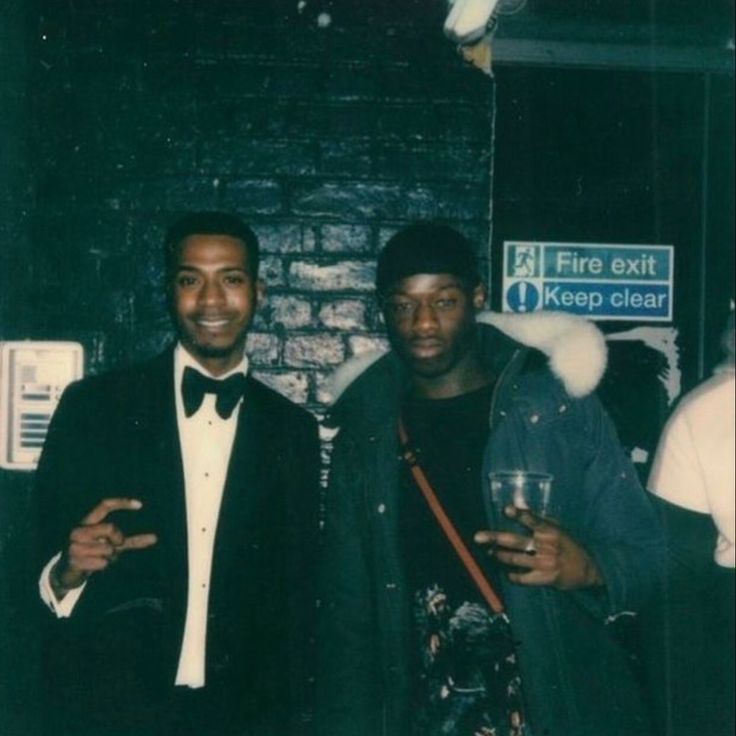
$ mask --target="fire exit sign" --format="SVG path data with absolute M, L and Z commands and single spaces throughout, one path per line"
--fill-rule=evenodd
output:
M 672 321 L 673 267 L 673 247 L 668 245 L 637 245 L 506 241 L 504 245 L 503 311 L 527 312 L 541 309 L 567 311 L 598 320 Z

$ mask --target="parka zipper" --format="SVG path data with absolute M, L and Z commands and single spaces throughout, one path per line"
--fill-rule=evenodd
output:
M 509 373 L 513 364 L 514 364 L 521 352 L 521 348 L 517 348 L 514 352 L 499 376 L 494 387 L 492 394 L 489 412 L 489 435 L 494 428 L 494 421 L 495 409 L 499 392 L 507 373 Z

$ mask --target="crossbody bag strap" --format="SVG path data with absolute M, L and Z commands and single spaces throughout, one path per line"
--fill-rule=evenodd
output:
M 402 457 L 409 467 L 413 477 L 437 521 L 488 604 L 496 614 L 502 614 L 505 610 L 503 602 L 471 554 L 443 507 L 422 468 L 418 463 L 416 455 L 409 444 L 409 438 L 403 421 L 403 417 L 399 416 L 398 425 L 398 431 L 402 449 Z

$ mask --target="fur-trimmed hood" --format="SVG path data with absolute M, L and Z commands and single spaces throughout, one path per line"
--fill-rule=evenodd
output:
M 513 344 L 538 350 L 546 355 L 551 370 L 562 383 L 570 396 L 580 398 L 594 391 L 604 374 L 607 358 L 607 350 L 604 336 L 594 324 L 582 317 L 562 312 L 543 311 L 523 314 L 483 312 L 477 316 L 477 323 L 495 328 Z M 328 385 L 331 403 L 335 403 L 380 359 L 388 354 L 388 350 L 380 350 L 352 358 L 337 369 Z

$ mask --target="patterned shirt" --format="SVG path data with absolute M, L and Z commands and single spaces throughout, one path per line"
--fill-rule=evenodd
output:
M 406 466 L 402 470 L 402 497 L 400 509 L 401 536 L 406 570 L 413 597 L 414 644 L 413 651 L 413 734 L 420 736 L 524 736 L 521 684 L 513 639 L 506 615 L 496 615 L 488 606 L 435 519 Z M 487 527 L 480 486 L 483 450 L 488 436 L 488 420 L 492 386 L 450 399 L 407 399 L 403 410 L 410 441 L 417 452 L 417 458 L 444 507 L 469 549 L 474 552 L 472 538 L 475 531 Z M 478 554 L 476 560 L 492 583 L 498 574 L 486 555 Z

